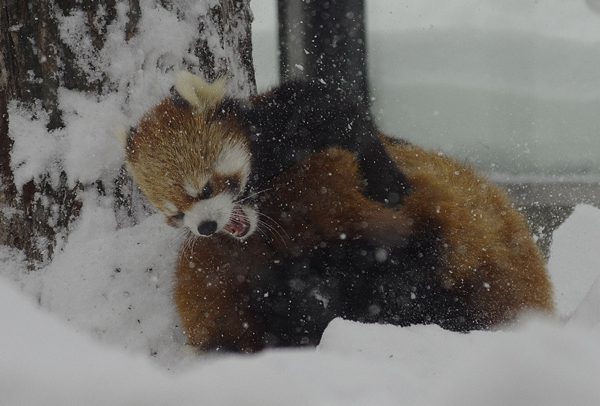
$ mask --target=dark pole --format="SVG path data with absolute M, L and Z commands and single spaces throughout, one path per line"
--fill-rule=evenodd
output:
M 369 103 L 366 69 L 365 23 L 364 0 L 278 0 L 280 52 L 280 76 L 282 80 L 295 79 L 320 79 L 337 84 L 345 89 L 358 100 Z

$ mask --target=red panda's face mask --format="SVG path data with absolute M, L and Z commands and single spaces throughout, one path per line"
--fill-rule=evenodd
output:
M 258 213 L 243 196 L 250 175 L 251 157 L 245 135 L 236 122 L 220 116 L 216 108 L 224 98 L 224 84 L 220 82 L 209 85 L 199 78 L 186 72 L 178 74 L 176 87 L 181 97 L 166 99 L 144 116 L 137 128 L 133 132 L 122 131 L 119 135 L 126 150 L 128 167 L 143 193 L 153 205 L 165 215 L 167 223 L 176 227 L 187 227 L 194 235 L 207 237 L 217 233 L 225 233 L 239 239 L 247 238 L 257 229 Z
M 257 223 L 257 211 L 247 203 L 243 196 L 244 190 L 248 180 L 250 164 L 250 156 L 244 145 L 225 143 L 213 164 L 210 171 L 202 174 L 191 172 L 182 174 L 182 178 L 178 184 L 178 192 L 181 197 L 163 201 L 161 205 L 157 204 L 166 215 L 168 224 L 178 227 L 185 227 L 198 236 L 209 236 L 218 232 L 227 233 L 236 238 L 243 239 L 249 236 L 255 231 Z

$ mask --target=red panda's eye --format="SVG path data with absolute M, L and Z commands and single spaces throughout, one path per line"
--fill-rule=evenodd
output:
M 227 185 L 233 194 L 238 194 L 240 191 L 240 183 L 238 180 L 234 179 L 230 179 L 226 180 L 226 182 Z
M 172 219 L 176 221 L 180 221 L 183 220 L 184 216 L 184 213 L 180 212 L 179 212 L 175 215 L 171 216 L 171 220 Z
M 208 181 L 199 195 L 198 195 L 197 199 L 202 200 L 209 198 L 212 195 L 213 191 L 211 184 Z

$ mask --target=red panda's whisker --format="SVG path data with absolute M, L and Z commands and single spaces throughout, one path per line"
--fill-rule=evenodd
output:
M 179 244 L 181 243 L 185 236 L 186 230 L 181 229 L 177 229 L 177 232 L 172 236 L 168 238 L 168 244 L 171 245 L 176 243 Z
M 278 231 L 281 230 L 287 239 L 291 239 L 290 237 L 283 227 L 282 227 L 273 219 L 269 216 L 259 211 L 259 216 L 265 219 L 258 218 L 258 224 L 263 226 L 273 233 L 274 235 L 276 234 L 283 243 L 287 246 L 285 243 L 285 239 L 283 235 Z M 265 220 L 269 220 L 272 224 L 270 224 Z
M 272 243 L 273 241 L 266 231 L 263 230 L 259 227 L 257 227 L 256 231 L 262 235 L 269 243 Z
M 265 188 L 265 189 L 258 191 L 254 192 L 253 191 L 251 195 L 247 196 L 242 199 L 236 201 L 236 203 L 242 203 L 250 199 L 255 198 L 255 197 L 268 191 L 272 189 L 270 188 Z

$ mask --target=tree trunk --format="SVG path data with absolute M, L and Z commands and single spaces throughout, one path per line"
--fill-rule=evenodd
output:
M 278 0 L 280 71 L 281 80 L 294 79 L 322 79 L 344 87 L 347 92 L 353 99 L 363 101 L 366 105 L 370 105 L 368 94 L 366 54 L 365 11 L 365 0 L 340 0 L 318 1 L 290 0 Z
M 210 6 L 205 0 L 183 5 L 173 0 L 1 0 L 0 10 L 0 244 L 23 250 L 32 268 L 49 261 L 61 240 L 68 237 L 70 226 L 81 208 L 80 193 L 91 188 L 114 197 L 115 210 L 123 221 L 134 221 L 139 211 L 136 190 L 123 170 L 117 175 L 103 174 L 96 179 L 80 179 L 66 161 L 68 155 L 58 147 L 43 170 L 31 171 L 36 167 L 35 154 L 21 162 L 15 157 L 28 153 L 24 140 L 32 134 L 28 126 L 19 124 L 25 117 L 42 127 L 45 138 L 35 138 L 51 149 L 55 139 L 57 145 L 79 129 L 64 115 L 65 90 L 97 103 L 116 103 L 115 110 L 134 120 L 140 104 L 133 95 L 140 89 L 140 72 L 154 79 L 164 77 L 172 78 L 174 70 L 187 69 L 201 73 L 208 81 L 221 76 L 230 77 L 231 93 L 247 95 L 255 91 L 254 73 L 251 57 L 250 13 L 249 0 L 222 0 L 221 4 Z M 182 40 L 184 45 L 181 52 L 174 52 L 169 41 L 146 40 L 153 37 L 162 38 L 153 29 L 162 29 L 166 36 L 177 30 L 188 36 Z M 75 115 L 88 123 L 86 114 L 90 114 L 90 122 L 94 123 L 91 113 L 81 109 Z M 106 132 L 113 132 L 112 123 L 106 123 Z M 117 55 L 123 50 L 127 50 L 120 59 Z M 19 143 L 19 152 L 14 151 Z

